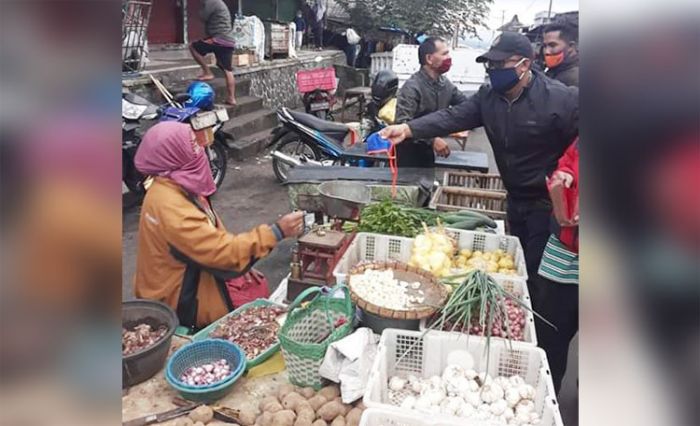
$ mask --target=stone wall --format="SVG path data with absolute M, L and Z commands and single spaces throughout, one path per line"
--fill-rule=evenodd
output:
M 296 72 L 301 69 L 305 69 L 332 66 L 336 64 L 343 64 L 345 61 L 345 56 L 340 52 L 333 56 L 324 58 L 320 63 L 314 61 L 298 62 L 291 64 L 281 64 L 278 66 L 267 67 L 253 72 L 236 76 L 239 78 L 251 80 L 251 84 L 250 95 L 263 98 L 263 104 L 266 108 L 275 109 L 281 106 L 285 106 L 291 108 L 295 108 L 301 105 L 301 97 L 297 89 L 296 78 Z

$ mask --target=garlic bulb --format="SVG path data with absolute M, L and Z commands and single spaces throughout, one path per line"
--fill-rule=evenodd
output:
M 457 412 L 457 415 L 461 417 L 467 417 L 473 415 L 475 411 L 475 408 L 467 402 L 463 402 Z
M 413 409 L 415 406 L 416 402 L 416 398 L 412 396 L 407 396 L 402 402 L 400 406 L 401 408 L 408 409 Z
M 536 393 L 534 387 L 528 384 L 523 384 L 518 387 L 522 400 L 523 399 L 529 399 L 534 400 Z
M 492 403 L 498 400 L 503 398 L 504 393 L 502 388 L 494 382 L 494 383 L 484 385 L 481 389 L 481 399 L 486 403 Z
M 492 414 L 496 416 L 500 416 L 501 415 L 508 409 L 507 404 L 503 399 L 499 399 L 490 405 L 490 409 Z
M 477 373 L 476 371 L 472 369 L 469 369 L 465 371 L 465 377 L 471 380 L 472 380 L 477 377 Z
M 539 414 L 535 412 L 531 412 L 530 414 L 530 418 L 529 422 L 534 425 L 540 423 L 540 419 L 541 421 Z
M 505 399 L 509 407 L 512 408 L 514 407 L 520 402 L 521 398 L 520 392 L 519 388 L 516 388 L 512 387 L 505 390 Z
M 397 376 L 395 376 L 390 379 L 389 384 L 389 388 L 394 391 L 399 391 L 403 390 L 403 389 L 406 384 L 406 380 L 403 379 Z
M 511 384 L 511 386 L 516 387 L 526 384 L 523 378 L 517 375 L 516 375 L 509 377 L 509 380 Z
M 522 413 L 526 414 L 528 417 L 528 422 L 530 413 L 535 411 L 535 407 L 533 402 L 530 400 L 521 400 L 515 408 L 515 413 L 518 415 Z
M 466 402 L 470 404 L 475 408 L 479 407 L 481 404 L 481 399 L 480 395 L 478 391 L 474 391 L 476 392 L 469 392 L 465 397 Z

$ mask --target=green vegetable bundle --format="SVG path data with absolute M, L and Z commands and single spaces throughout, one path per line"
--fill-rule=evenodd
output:
M 393 235 L 413 238 L 423 230 L 422 226 L 423 222 L 428 226 L 436 226 L 440 222 L 450 228 L 472 230 L 481 228 L 492 229 L 496 227 L 496 223 L 491 218 L 479 213 L 466 210 L 457 212 L 443 213 L 427 209 L 410 207 L 397 204 L 388 199 L 384 201 L 367 205 L 362 211 L 360 217 L 359 231 Z

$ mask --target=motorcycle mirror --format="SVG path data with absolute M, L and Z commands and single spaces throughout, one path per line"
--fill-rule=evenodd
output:
M 323 61 L 323 58 L 320 56 L 316 56 L 318 57 L 315 57 L 314 61 L 317 63 L 319 63 Z

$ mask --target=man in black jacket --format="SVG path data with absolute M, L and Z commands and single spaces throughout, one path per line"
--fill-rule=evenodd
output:
M 466 97 L 443 75 L 451 68 L 451 59 L 448 45 L 443 39 L 436 37 L 429 37 L 420 46 L 418 50 L 419 61 L 421 68 L 406 81 L 399 92 L 397 99 L 395 123 L 402 123 L 466 101 Z M 396 147 L 397 161 L 398 167 L 410 167 L 433 168 L 435 161 L 435 153 L 446 158 L 450 152 L 446 141 L 439 137 L 427 139 L 412 139 Z
M 548 77 L 558 80 L 568 86 L 579 86 L 579 59 L 577 47 L 577 32 L 575 28 L 569 24 L 565 23 L 553 23 L 544 28 L 543 35 L 544 58 L 547 68 L 545 72 Z
M 396 145 L 407 138 L 425 139 L 483 126 L 494 151 L 495 159 L 508 193 L 508 220 L 511 233 L 519 238 L 523 246 L 530 278 L 535 277 L 549 233 L 551 207 L 545 177 L 555 169 L 558 160 L 578 133 L 578 88 L 570 88 L 531 69 L 533 50 L 529 40 L 520 33 L 504 32 L 496 39 L 488 52 L 477 58 L 477 62 L 485 63 L 491 84 L 482 86 L 477 93 L 459 105 L 433 113 L 406 123 L 387 127 L 380 134 Z M 535 279 L 530 279 L 529 285 L 534 302 L 539 292 Z

